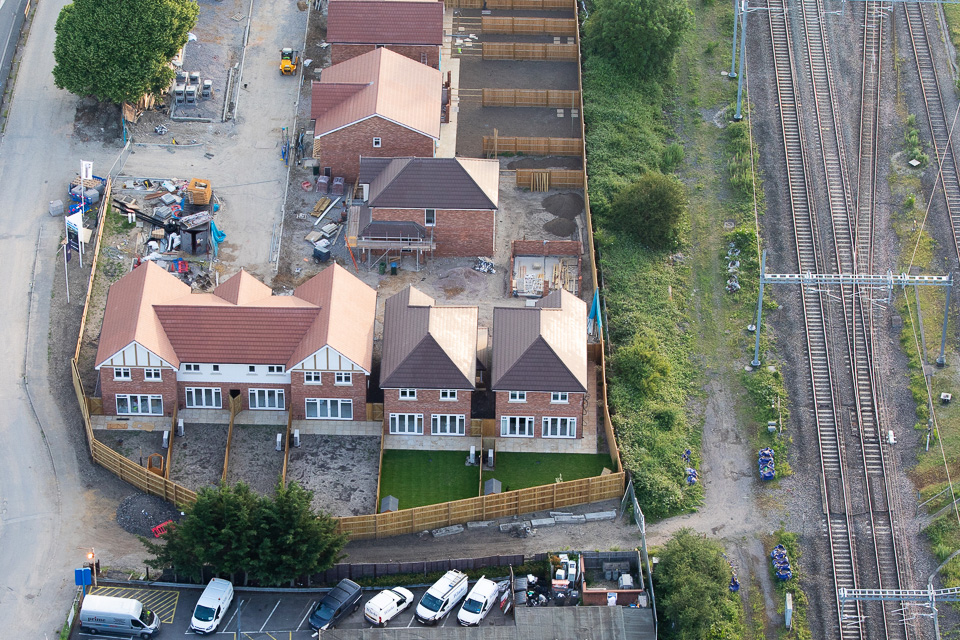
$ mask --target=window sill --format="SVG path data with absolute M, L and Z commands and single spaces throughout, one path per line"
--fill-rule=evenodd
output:
M 534 438 L 534 436 L 532 435 L 508 434 L 501 434 L 500 438 L 501 437 L 506 438 Z

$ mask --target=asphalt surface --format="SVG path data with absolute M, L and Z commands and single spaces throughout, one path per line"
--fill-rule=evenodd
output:
M 308 618 L 324 595 L 321 590 L 299 593 L 238 590 L 232 604 L 217 631 L 212 637 L 245 638 L 252 640 L 307 640 L 317 633 L 309 628 Z M 161 637 L 175 637 L 179 635 L 195 635 L 189 628 L 192 611 L 202 590 L 198 587 L 185 588 L 124 586 L 102 586 L 92 591 L 96 594 L 137 598 L 161 619 Z M 442 637 L 444 628 L 457 625 L 458 604 L 435 628 L 422 625 L 414 619 L 415 608 L 426 588 L 410 588 L 415 597 L 413 603 L 387 624 L 387 628 L 416 627 L 422 630 L 424 637 Z M 350 630 L 374 627 L 363 617 L 363 606 L 381 590 L 364 590 L 358 611 L 345 618 L 334 630 L 323 631 L 322 636 L 329 640 L 350 637 Z M 499 609 L 494 609 L 483 621 L 484 626 L 515 625 L 512 613 L 504 616 Z M 77 626 L 71 636 L 71 640 L 86 640 L 100 636 L 81 632 Z

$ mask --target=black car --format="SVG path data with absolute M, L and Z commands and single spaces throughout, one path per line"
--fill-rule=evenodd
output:
M 362 590 L 359 585 L 348 579 L 344 579 L 337 584 L 320 602 L 309 618 L 310 627 L 314 630 L 321 630 L 332 629 L 344 618 L 359 609 Z

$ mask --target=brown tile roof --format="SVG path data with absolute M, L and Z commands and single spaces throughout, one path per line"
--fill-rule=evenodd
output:
M 175 366 L 183 362 L 262 364 L 284 364 L 288 369 L 325 346 L 332 348 L 369 372 L 372 364 L 372 347 L 376 300 L 376 292 L 337 264 L 333 265 L 297 288 L 292 296 L 274 296 L 270 289 L 242 270 L 208 294 L 191 294 L 189 286 L 154 264 L 148 263 L 111 286 L 102 327 L 97 366 L 131 342 L 130 336 Z
M 437 307 L 434 300 L 414 287 L 409 286 L 385 302 L 380 386 L 385 388 L 450 389 L 474 389 L 477 360 L 477 329 L 478 307 Z
M 384 48 L 380 48 L 324 69 L 320 80 L 313 83 L 311 94 L 311 118 L 316 120 L 315 133 L 317 138 L 370 117 L 379 116 L 435 139 L 439 139 L 441 110 L 441 75 L 439 71 Z
M 499 176 L 499 162 L 495 160 L 460 158 L 361 158 L 360 171 L 360 182 L 370 184 L 368 200 L 369 207 L 386 208 L 419 208 L 489 210 L 498 208 Z
M 442 45 L 444 3 L 435 1 L 357 0 L 333 0 L 328 5 L 327 40 L 332 43 L 422 45 Z
M 150 260 L 146 262 L 113 284 L 109 289 L 95 362 L 97 369 L 104 362 L 133 342 L 138 343 L 175 367 L 179 367 L 180 362 L 154 311 L 153 305 L 182 297 L 190 293 L 190 287 Z
M 586 303 L 564 289 L 554 291 L 539 301 L 536 308 L 494 308 L 493 328 L 492 381 L 491 388 L 495 390 L 584 392 L 587 387 L 587 316 Z

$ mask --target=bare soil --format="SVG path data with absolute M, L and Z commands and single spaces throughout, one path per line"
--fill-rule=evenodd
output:
M 380 441 L 378 437 L 307 435 L 301 435 L 301 446 L 290 450 L 287 474 L 288 482 L 295 481 L 314 492 L 313 507 L 325 511 L 335 516 L 349 516 L 375 513 L 378 481 Z
M 185 424 L 184 436 L 174 438 L 170 475 L 170 479 L 195 491 L 203 487 L 217 485 L 222 478 L 226 439 L 228 430 L 227 425 L 203 424 Z
M 578 193 L 557 193 L 544 198 L 542 205 L 546 210 L 554 215 L 565 219 L 572 220 L 578 217 L 584 210 L 584 200 L 582 195 Z
M 248 484 L 254 492 L 263 495 L 273 495 L 277 484 L 281 479 L 284 455 L 284 450 L 276 451 L 276 437 L 278 432 L 283 432 L 284 428 L 276 426 L 242 425 L 234 425 L 227 474 L 227 482 L 231 484 L 242 481 Z
M 159 431 L 152 432 L 129 430 L 97 430 L 95 434 L 98 440 L 132 461 L 142 466 L 146 467 L 148 463 L 148 458 L 151 454 L 158 453 L 166 460 L 166 450 L 162 447 L 163 432 Z

